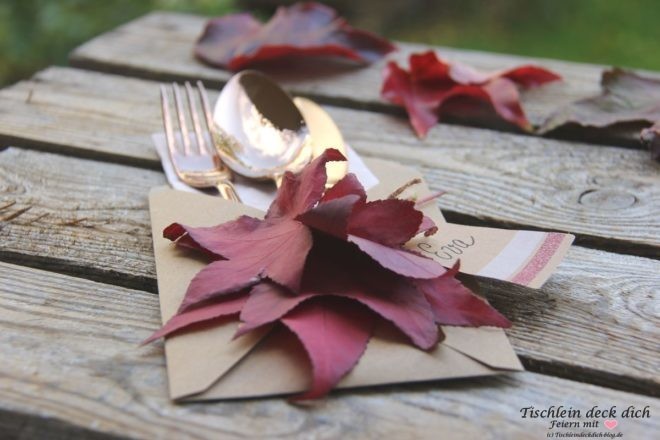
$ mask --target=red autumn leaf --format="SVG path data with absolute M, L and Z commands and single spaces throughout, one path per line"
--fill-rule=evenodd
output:
M 438 230 L 438 228 L 433 220 L 429 216 L 424 216 L 422 222 L 419 227 L 417 232 L 415 235 L 421 234 L 423 233 L 426 237 L 435 234 Z
M 459 63 L 450 63 L 438 58 L 433 51 L 420 54 L 412 54 L 409 59 L 410 70 L 406 71 L 393 62 L 388 63 L 385 70 L 385 77 L 381 93 L 384 99 L 406 108 L 412 125 L 419 137 L 424 137 L 430 128 L 438 122 L 442 114 L 451 106 L 452 114 L 456 114 L 460 109 L 458 116 L 469 117 L 478 113 L 482 103 L 488 104 L 499 117 L 525 130 L 530 130 L 531 126 L 520 104 L 519 94 L 516 85 L 527 88 L 536 86 L 560 79 L 559 75 L 542 68 L 528 65 L 493 73 L 484 73 Z
M 231 293 L 257 283 L 261 278 L 268 278 L 294 290 L 298 289 L 307 254 L 312 246 L 312 237 L 308 228 L 296 221 L 287 219 L 277 222 L 260 221 L 256 228 L 247 230 L 235 227 L 236 222 L 230 222 L 215 228 L 195 228 L 182 226 L 192 240 L 206 249 L 229 259 L 213 262 L 200 271 L 191 282 L 179 311 L 187 310 L 200 302 L 207 301 L 215 297 Z
M 406 249 L 386 246 L 357 236 L 349 236 L 348 240 L 358 246 L 362 252 L 370 256 L 382 266 L 385 268 L 404 276 L 412 278 L 428 279 L 440 276 L 447 271 L 444 267 L 425 257 Z
M 299 216 L 297 219 L 309 227 L 314 229 L 334 236 L 339 238 L 346 239 L 349 217 L 356 204 L 360 201 L 359 196 L 350 194 L 343 197 L 329 200 L 329 201 L 320 203 L 314 208 Z
M 208 64 L 232 70 L 239 70 L 258 62 L 282 58 L 314 56 L 343 58 L 364 64 L 374 62 L 396 48 L 390 42 L 371 33 L 353 28 L 331 8 L 321 4 L 309 2 L 295 4 L 289 7 L 279 7 L 268 23 L 262 24 L 249 14 L 244 13 L 229 15 L 210 20 L 207 24 L 195 47 L 195 55 Z
M 321 397 L 331 390 L 342 377 L 353 368 L 364 352 L 371 336 L 375 320 L 373 314 L 359 305 L 347 304 L 338 299 L 332 300 L 323 297 L 323 301 L 310 301 L 287 315 L 282 321 L 299 338 L 308 354 L 312 365 L 312 380 L 311 387 L 302 395 L 296 396 L 295 400 L 307 400 Z
M 364 238 L 388 246 L 401 246 L 411 239 L 417 232 L 423 220 L 424 216 L 422 212 L 415 209 L 413 201 L 394 199 L 384 199 L 355 205 L 348 219 L 347 233 L 356 236 Z
M 418 233 L 435 229 L 433 222 L 416 209 L 413 202 L 393 199 L 367 202 L 364 187 L 350 174 L 324 193 L 327 161 L 344 159 L 336 150 L 328 150 L 297 175 L 288 173 L 264 220 L 244 216 L 211 228 L 193 228 L 174 224 L 165 229 L 164 235 L 180 245 L 205 252 L 213 260 L 193 278 L 179 311 L 149 341 L 239 312 L 242 323 L 235 336 L 280 321 L 297 335 L 308 354 L 312 367 L 312 386 L 299 399 L 317 398 L 328 392 L 356 363 L 364 351 L 376 321 L 387 320 L 405 334 L 413 345 L 428 350 L 444 337 L 437 324 L 444 321 L 467 325 L 503 325 L 509 322 L 454 279 L 455 271 L 449 272 L 435 261 L 405 249 L 403 244 Z
M 266 219 L 270 219 L 282 217 L 293 218 L 307 211 L 317 204 L 323 195 L 327 178 L 325 166 L 327 162 L 334 161 L 346 161 L 345 157 L 336 149 L 327 149 L 319 159 L 313 161 L 307 166 L 297 175 L 287 172 L 284 176 L 282 184 L 277 194 L 266 215 Z
M 339 181 L 325 192 L 321 200 L 323 203 L 331 200 L 349 195 L 357 195 L 361 201 L 366 201 L 367 197 L 365 190 L 354 174 L 350 173 L 346 175 Z
M 253 289 L 240 315 L 243 324 L 236 335 L 241 335 L 252 329 L 271 323 L 279 319 L 302 302 L 314 297 L 323 296 L 337 296 L 353 300 L 362 304 L 393 324 L 416 345 L 424 350 L 432 347 L 438 340 L 438 332 L 433 313 L 424 293 L 407 279 L 382 269 L 370 259 L 355 254 L 352 247 L 339 243 L 327 243 L 328 239 L 318 238 L 322 245 L 310 254 L 306 267 L 306 275 L 300 291 L 297 295 L 271 283 L 263 283 Z
M 146 344 L 162 337 L 193 325 L 226 317 L 241 312 L 248 298 L 245 294 L 238 294 L 221 302 L 211 304 L 195 309 L 178 314 L 168 321 L 166 325 L 146 339 L 142 344 Z
M 250 294 L 241 311 L 240 315 L 241 325 L 237 331 L 235 337 L 240 336 L 252 330 L 267 324 L 273 323 L 281 318 L 301 303 L 317 295 L 311 292 L 295 294 L 273 283 L 265 282 L 256 286 L 251 290 Z
M 458 280 L 454 277 L 458 272 L 458 263 L 444 276 L 429 280 L 419 280 L 415 283 L 424 294 L 431 305 L 436 323 L 443 325 L 466 326 L 492 326 L 506 328 L 511 326 L 511 322 L 498 312 L 482 299 L 477 296 Z

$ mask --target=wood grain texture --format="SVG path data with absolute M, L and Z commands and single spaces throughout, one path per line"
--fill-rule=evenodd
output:
M 416 167 L 422 171 L 434 188 L 449 191 L 439 202 L 450 218 L 458 221 L 568 231 L 578 235 L 578 243 L 600 248 L 655 257 L 660 256 L 660 224 L 654 220 L 660 217 L 660 165 L 650 160 L 646 152 L 537 138 L 445 124 L 439 126 L 423 142 L 410 135 L 406 122 L 394 116 L 335 107 L 326 107 L 339 126 L 348 142 L 364 155 L 386 158 Z M 161 129 L 157 83 L 65 68 L 51 68 L 37 74 L 33 79 L 0 91 L 1 141 L 30 148 L 37 147 L 57 152 L 154 168 L 160 167 L 148 134 Z
M 33 264 L 127 285 L 155 289 L 154 266 L 147 197 L 149 187 L 166 183 L 161 172 L 85 160 L 67 158 L 59 155 L 30 152 L 11 148 L 0 153 L 0 255 L 5 260 Z
M 21 263 L 136 288 L 155 290 L 155 272 L 146 197 L 150 187 L 164 182 L 159 172 L 125 166 L 65 157 L 58 155 L 11 148 L 0 154 L 0 259 Z M 614 387 L 651 394 L 660 394 L 657 351 L 660 317 L 656 306 L 660 290 L 660 261 L 573 247 L 567 258 L 543 289 L 537 291 L 494 282 L 485 283 L 485 293 L 503 313 L 513 319 L 514 327 L 509 332 L 514 348 L 533 368 L 565 371 L 565 375 Z
M 660 400 L 532 373 L 525 373 L 465 381 L 441 382 L 338 392 L 310 407 L 294 406 L 279 398 L 198 404 L 173 405 L 167 398 L 165 363 L 161 343 L 142 348 L 137 345 L 159 325 L 159 309 L 155 295 L 8 264 L 0 263 L 0 327 L 0 427 L 8 438 L 26 438 L 37 432 L 51 438 L 101 438 L 116 437 L 177 439 L 281 437 L 324 438 L 423 438 L 473 439 L 515 439 L 540 438 L 547 431 L 549 420 L 521 418 L 520 408 L 531 406 L 540 409 L 559 404 L 581 410 L 583 414 L 594 405 L 605 406 L 617 405 L 620 411 L 631 404 L 641 409 L 649 404 L 652 418 L 635 420 L 619 419 L 619 429 L 627 438 L 644 439 L 660 429 L 656 415 L 660 409 Z
M 194 43 L 208 18 L 186 14 L 166 12 L 154 12 L 102 35 L 77 48 L 70 56 L 70 63 L 74 66 L 127 75 L 169 80 L 202 79 L 216 86 L 223 84 L 230 76 L 230 72 L 209 67 L 196 60 L 193 55 Z M 401 111 L 379 97 L 383 67 L 387 61 L 383 60 L 367 68 L 333 67 L 317 63 L 300 65 L 288 63 L 268 68 L 267 72 L 286 88 L 296 94 L 304 95 L 328 104 L 387 111 L 403 115 Z M 559 107 L 575 100 L 598 94 L 600 89 L 599 83 L 602 66 L 455 49 L 444 47 L 434 47 L 446 59 L 464 62 L 484 70 L 496 70 L 531 63 L 539 64 L 561 74 L 565 81 L 522 93 L 522 102 L 531 122 L 538 125 L 552 112 Z M 416 44 L 398 43 L 399 51 L 389 57 L 407 65 L 409 53 L 427 50 L 432 47 Z M 640 147 L 638 138 L 627 136 L 595 137 L 594 141 Z M 584 131 L 575 133 L 576 137 L 586 135 Z

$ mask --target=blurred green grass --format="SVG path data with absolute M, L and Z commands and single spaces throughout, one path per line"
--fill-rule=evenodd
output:
M 233 0 L 227 0 L 0 0 L 0 86 L 12 83 L 28 76 L 40 69 L 53 64 L 66 64 L 68 54 L 73 48 L 99 34 L 155 9 L 183 11 L 188 11 L 206 15 L 221 15 L 233 10 Z
M 368 29 L 393 39 L 506 53 L 660 70 L 660 59 L 657 55 L 660 38 L 660 1 L 654 0 L 489 0 L 418 0 L 396 1 L 368 0 L 331 0 L 326 2 L 337 8 L 356 26 Z M 66 64 L 66 57 L 73 48 L 96 35 L 155 9 L 196 12 L 205 15 L 218 15 L 245 8 L 259 11 L 260 15 L 267 16 L 280 1 L 269 0 L 0 0 L 0 86 L 12 83 L 52 64 Z

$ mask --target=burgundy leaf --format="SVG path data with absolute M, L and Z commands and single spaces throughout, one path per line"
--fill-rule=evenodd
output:
M 307 255 L 312 246 L 312 238 L 310 230 L 298 221 L 284 219 L 278 223 L 260 222 L 258 227 L 249 233 L 239 233 L 232 226 L 236 222 L 230 222 L 215 228 L 206 228 L 205 232 L 194 228 L 187 228 L 191 237 L 194 236 L 196 241 L 206 234 L 210 236 L 199 241 L 213 244 L 215 252 L 220 252 L 229 259 L 213 262 L 199 272 L 193 279 L 190 284 L 180 310 L 184 311 L 199 303 L 246 287 L 254 284 L 264 277 L 268 278 L 295 291 L 299 288 Z M 229 235 L 227 231 L 233 231 L 235 235 Z
M 521 106 L 519 93 L 514 83 L 510 80 L 506 78 L 496 78 L 485 84 L 483 88 L 487 95 L 490 103 L 498 114 L 503 119 L 524 129 L 529 131 L 533 128 L 527 118 Z
M 551 115 L 539 129 L 540 134 L 562 129 L 567 130 L 581 127 L 607 133 L 609 137 L 616 136 L 627 138 L 633 133 L 636 137 L 642 129 L 649 127 L 660 120 L 660 79 L 642 76 L 633 72 L 615 68 L 603 72 L 601 79 L 601 93 L 597 96 L 577 101 L 561 108 Z
M 358 195 L 350 194 L 343 197 L 332 199 L 326 202 L 322 202 L 312 209 L 299 216 L 297 219 L 309 227 L 322 232 L 341 238 L 345 239 L 347 235 L 347 229 L 349 217 L 355 206 L 360 200 Z
M 357 195 L 361 201 L 366 201 L 367 196 L 364 188 L 357 178 L 353 173 L 349 173 L 327 190 L 320 201 L 325 202 L 335 199 L 344 197 L 348 195 Z
M 240 313 L 240 319 L 242 323 L 236 333 L 235 337 L 238 337 L 261 326 L 275 322 L 304 301 L 317 295 L 313 293 L 300 294 L 296 295 L 277 285 L 272 283 L 265 282 L 256 286 L 251 290 L 250 295 Z
M 179 308 L 178 313 L 180 313 L 190 310 L 199 304 L 218 297 L 233 293 L 256 284 L 260 281 L 263 270 L 262 266 L 244 265 L 240 259 L 234 260 L 223 260 L 212 262 L 197 273 L 190 283 L 187 290 L 183 301 Z
M 143 342 L 142 344 L 146 344 L 155 340 L 186 329 L 194 325 L 239 313 L 242 309 L 248 298 L 245 294 L 225 299 L 218 303 L 213 303 L 178 314 L 174 316 L 160 329 Z
M 415 281 L 418 287 L 431 305 L 436 322 L 441 325 L 468 326 L 472 327 L 485 326 L 492 326 L 506 328 L 511 327 L 511 322 L 489 305 L 486 301 L 479 297 L 454 277 L 458 271 L 458 264 L 443 276 L 433 279 Z
M 328 242 L 336 239 L 328 238 L 320 243 L 327 244 L 310 253 L 302 286 L 302 295 L 338 296 L 356 301 L 366 306 L 379 315 L 392 323 L 416 345 L 423 349 L 427 349 L 438 343 L 438 331 L 431 308 L 424 295 L 407 279 L 386 270 L 369 258 L 354 251 L 350 254 L 352 247 L 345 244 L 339 245 L 339 250 Z
M 299 3 L 288 7 L 280 7 L 267 24 L 263 25 L 248 14 L 234 14 L 211 20 L 207 24 L 195 47 L 195 55 L 206 63 L 232 70 L 240 70 L 254 63 L 282 58 L 313 56 L 338 57 L 361 63 L 372 63 L 396 48 L 391 43 L 373 34 L 353 28 L 330 7 L 316 3 Z
M 164 237 L 173 241 L 177 241 L 177 245 L 192 248 L 198 250 L 204 250 L 216 255 L 226 258 L 230 258 L 235 255 L 240 255 L 244 245 L 244 238 L 249 236 L 253 232 L 263 225 L 261 220 L 247 216 L 241 216 L 237 219 L 217 226 L 196 228 L 174 223 L 167 227 L 163 232 Z
M 356 245 L 364 252 L 385 268 L 406 277 L 422 279 L 428 279 L 440 276 L 447 271 L 443 266 L 431 259 L 402 248 L 393 248 L 360 237 L 349 235 L 348 240 Z
M 423 220 L 424 214 L 416 209 L 413 201 L 394 199 L 384 199 L 355 205 L 348 219 L 347 233 L 389 246 L 401 246 L 415 236 Z
M 409 337 L 413 344 L 422 349 L 430 349 L 438 342 L 439 334 L 430 305 L 424 295 L 406 280 L 383 274 L 379 274 L 383 278 L 364 281 L 364 288 L 354 288 L 350 290 L 336 293 L 340 296 L 356 300 L 392 323 L 402 332 Z
M 430 128 L 439 121 L 441 114 L 448 112 L 456 116 L 471 118 L 479 115 L 481 108 L 480 103 L 486 103 L 501 118 L 525 130 L 530 130 L 531 126 L 528 121 L 520 104 L 516 84 L 526 88 L 536 86 L 560 79 L 558 75 L 536 66 L 525 66 L 493 73 L 483 73 L 461 63 L 450 63 L 440 59 L 430 50 L 429 52 L 411 55 L 409 59 L 410 71 L 403 70 L 395 62 L 390 62 L 385 69 L 385 78 L 381 92 L 384 99 L 406 108 L 412 125 L 419 137 L 424 137 Z
M 334 298 L 323 298 L 316 300 L 308 301 L 285 316 L 282 320 L 283 324 L 296 334 L 307 352 L 312 368 L 312 380 L 310 388 L 303 394 L 295 397 L 294 400 L 302 400 L 315 399 L 323 396 L 329 391 L 355 366 L 365 350 L 372 333 L 375 320 L 373 313 L 359 305 L 348 305 L 340 299 Z
M 419 137 L 424 137 L 430 128 L 438 123 L 439 119 L 438 111 L 440 99 L 426 99 L 423 87 L 415 87 L 409 73 L 400 68 L 395 62 L 391 61 L 386 65 L 385 78 L 381 92 L 383 98 L 393 103 L 404 107 L 409 115 L 410 121 L 415 131 Z
M 423 219 L 415 235 L 423 233 L 426 237 L 430 236 L 434 234 L 439 230 L 433 219 L 425 215 L 424 215 Z
M 524 65 L 503 72 L 497 75 L 497 76 L 509 79 L 524 88 L 530 88 L 542 85 L 554 81 L 561 80 L 561 76 L 546 69 L 531 65 Z
M 281 217 L 293 218 L 307 211 L 317 204 L 323 195 L 327 178 L 325 165 L 329 162 L 334 161 L 345 161 L 346 159 L 337 149 L 326 149 L 323 153 L 306 166 L 299 174 L 295 175 L 289 172 L 286 173 L 277 194 L 266 215 L 266 219 L 273 219 Z

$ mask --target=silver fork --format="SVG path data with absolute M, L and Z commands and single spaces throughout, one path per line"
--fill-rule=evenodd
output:
M 170 103 L 165 85 L 161 85 L 161 100 L 163 119 L 169 154 L 175 172 L 182 181 L 190 186 L 197 188 L 216 188 L 222 197 L 226 199 L 240 202 L 240 199 L 231 181 L 232 177 L 232 172 L 222 161 L 213 147 L 208 145 L 206 136 L 211 139 L 211 134 L 214 126 L 208 100 L 208 96 L 202 82 L 197 81 L 197 90 L 207 130 L 202 129 L 195 103 L 193 87 L 186 81 L 185 86 L 188 104 L 188 114 L 185 113 L 179 85 L 173 82 L 174 105 L 181 136 L 182 148 L 178 147 L 170 114 Z M 206 158 L 211 159 L 212 165 L 200 170 L 196 169 L 190 171 L 185 165 L 197 158 Z M 192 141 L 187 123 L 188 119 L 191 121 L 197 142 Z

